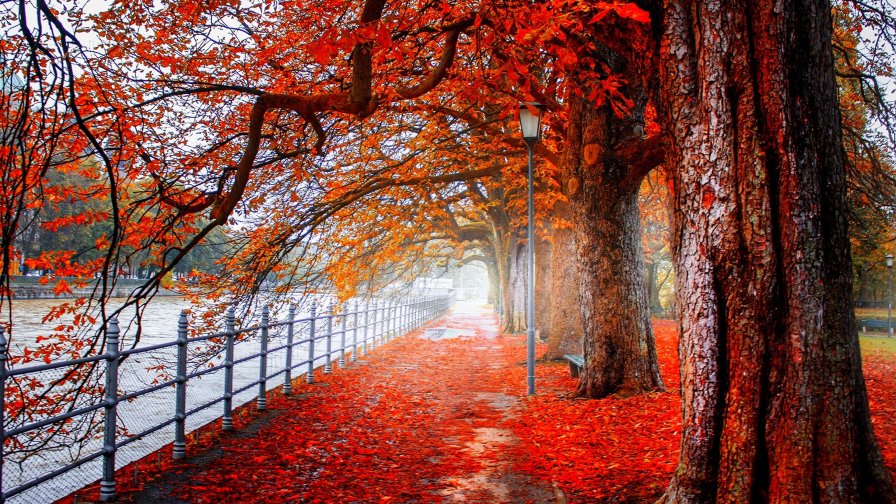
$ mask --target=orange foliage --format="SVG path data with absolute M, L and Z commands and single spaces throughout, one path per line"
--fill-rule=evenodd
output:
M 76 287 L 97 286 L 91 298 L 60 305 L 44 318 L 56 328 L 16 362 L 101 352 L 105 324 L 113 314 L 138 318 L 174 267 L 217 226 L 225 226 L 226 252 L 215 272 L 197 272 L 182 288 L 211 310 L 265 290 L 273 297 L 298 290 L 335 289 L 343 297 L 422 274 L 488 248 L 494 262 L 505 248 L 492 242 L 518 240 L 513 231 L 524 223 L 525 151 L 514 120 L 519 101 L 541 100 L 550 110 L 544 142 L 539 147 L 537 210 L 545 217 L 558 197 L 554 167 L 562 157 L 566 100 L 573 93 L 585 94 L 623 114 L 632 104 L 620 91 L 625 83 L 595 56 L 597 45 L 588 37 L 601 25 L 644 22 L 645 14 L 628 2 L 573 2 L 562 0 L 543 3 L 443 2 L 333 2 L 328 0 L 251 2 L 178 0 L 169 2 L 114 2 L 103 13 L 71 8 L 36 13 L 37 22 L 78 28 L 71 33 L 93 32 L 90 48 L 75 52 L 73 36 L 46 29 L 39 41 L 46 52 L 36 51 L 18 27 L 6 27 L 3 49 L 13 62 L 3 72 L 25 72 L 33 59 L 41 66 L 67 68 L 61 80 L 32 68 L 28 82 L 46 82 L 49 99 L 21 135 L 30 148 L 27 158 L 5 148 L 0 211 L 48 211 L 66 203 L 102 202 L 77 213 L 41 221 L 41 231 L 67 233 L 97 224 L 108 228 L 81 250 L 47 250 L 25 263 L 43 271 L 57 294 L 72 294 Z M 112 286 L 122 275 L 143 269 L 153 275 L 121 305 L 109 310 Z M 84 178 L 82 187 L 48 183 L 48 168 Z M 25 223 L 6 218 L 3 236 L 14 237 Z M 25 96 L 43 96 L 36 89 L 25 87 Z

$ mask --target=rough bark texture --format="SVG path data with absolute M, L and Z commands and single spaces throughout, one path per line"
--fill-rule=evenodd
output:
M 541 342 L 549 339 L 552 325 L 551 314 L 552 294 L 551 290 L 552 246 L 549 241 L 541 239 L 536 236 L 535 263 L 535 321 L 537 337 Z
M 509 333 L 525 332 L 526 326 L 527 264 L 527 246 L 515 239 L 510 246 L 509 268 L 510 272 L 508 294 L 505 298 L 508 302 L 505 308 L 505 325 L 504 332 Z
M 607 107 L 595 108 L 593 104 L 582 98 L 572 98 L 570 108 L 566 169 L 572 176 L 567 186 L 574 219 L 575 240 L 577 251 L 579 292 L 584 333 L 584 367 L 577 393 L 589 397 L 601 397 L 617 392 L 628 394 L 663 389 L 658 365 L 643 274 L 644 269 L 640 230 L 640 214 L 637 203 L 638 190 L 641 179 L 629 181 L 629 167 L 613 155 L 610 149 L 633 130 L 623 133 L 624 124 L 616 119 Z
M 677 270 L 677 304 L 681 329 L 680 352 L 684 409 L 680 462 L 663 500 L 682 503 L 749 502 L 827 503 L 896 502 L 892 481 L 882 463 L 870 423 L 851 299 L 851 279 L 844 169 L 831 46 L 830 3 L 816 0 L 776 1 L 665 0 L 661 52 L 661 115 L 668 142 L 667 164 L 671 169 L 674 194 L 673 249 Z
M 486 263 L 488 277 L 489 287 L 487 295 L 487 302 L 493 306 L 496 313 L 499 313 L 499 307 L 500 307 L 498 295 L 499 291 L 499 278 L 497 265 L 493 258 L 490 259 L 493 259 Z
M 486 189 L 486 193 L 481 195 L 483 202 L 499 202 L 503 204 L 488 204 L 486 210 L 491 231 L 487 241 L 490 246 L 496 280 L 493 285 L 496 291 L 496 297 L 499 301 L 496 307 L 499 313 L 501 330 L 505 333 L 512 333 L 520 330 L 515 325 L 519 318 L 514 312 L 515 307 L 513 301 L 514 293 L 512 272 L 514 268 L 516 238 L 511 230 L 510 220 L 505 211 L 506 205 L 504 190 L 499 184 Z
M 543 358 L 547 360 L 560 359 L 566 354 L 583 354 L 582 346 L 584 331 L 581 315 L 582 311 L 579 300 L 577 270 L 578 262 L 573 229 L 564 228 L 554 229 L 551 260 L 551 277 L 550 281 L 551 297 L 550 311 L 551 323 L 547 351 Z M 572 223 L 571 210 L 567 203 L 559 203 L 555 216 Z
M 518 321 L 519 317 L 515 312 L 513 277 L 513 271 L 515 267 L 515 246 L 510 244 L 507 234 L 496 232 L 496 237 L 493 243 L 499 267 L 501 307 L 501 329 L 503 333 L 512 333 L 519 332 L 519 328 L 515 325 Z
M 648 294 L 648 303 L 652 313 L 659 311 L 661 308 L 659 297 L 660 286 L 656 284 L 659 280 L 657 277 L 657 264 L 654 262 L 650 262 L 646 264 L 646 286 Z

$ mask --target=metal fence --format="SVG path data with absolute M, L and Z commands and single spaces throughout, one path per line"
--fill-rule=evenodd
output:
M 185 457 L 186 433 L 220 417 L 223 430 L 233 429 L 234 398 L 254 392 L 247 400 L 255 400 L 258 410 L 266 410 L 268 389 L 274 379 L 282 377 L 282 392 L 287 395 L 292 391 L 293 375 L 304 372 L 306 382 L 313 384 L 318 367 L 328 374 L 336 363 L 341 367 L 393 339 L 444 313 L 454 302 L 454 294 L 348 304 L 335 311 L 332 303 L 319 312 L 314 303 L 307 317 L 296 318 L 296 308 L 290 305 L 285 321 L 273 320 L 267 307 L 263 307 L 259 324 L 237 329 L 233 309 L 226 311 L 224 332 L 190 337 L 187 313 L 182 312 L 177 323 L 177 338 L 173 341 L 120 351 L 120 332 L 116 318 L 109 321 L 104 353 L 78 359 L 7 369 L 7 341 L 1 329 L 0 336 L 0 464 L 23 463 L 9 460 L 8 449 L 63 429 L 85 429 L 82 438 L 91 438 L 90 425 L 94 426 L 95 447 L 89 450 L 76 450 L 69 460 L 54 459 L 56 467 L 15 482 L 10 488 L 0 475 L 0 502 L 37 491 L 46 500 L 56 500 L 41 491 L 41 485 L 91 463 L 97 467 L 68 484 L 67 494 L 100 479 L 100 501 L 112 500 L 116 494 L 115 469 L 126 464 L 115 458 L 123 449 L 155 435 L 155 443 L 130 456 L 136 459 L 159 449 L 173 439 L 173 458 Z M 102 382 L 87 399 L 58 413 L 52 408 L 45 408 L 13 426 L 5 416 L 5 407 L 14 397 L 7 388 L 11 381 L 18 384 L 42 373 L 81 368 L 85 366 L 99 366 Z M 138 357 L 153 358 L 165 351 L 174 354 L 169 362 L 174 368 L 167 378 L 129 390 L 123 390 L 121 380 L 129 375 L 118 368 L 127 359 L 144 363 Z M 140 417 L 139 408 L 121 409 L 139 398 L 168 391 L 161 404 L 168 404 L 170 415 L 154 418 L 134 434 L 122 428 L 123 415 Z M 189 382 L 213 374 L 223 377 L 218 393 L 211 397 L 187 397 L 187 386 Z M 221 359 L 207 359 L 202 366 L 188 371 L 189 347 L 213 346 Z M 202 423 L 188 426 L 187 422 L 218 404 L 221 414 L 202 418 Z M 235 370 L 244 375 L 257 370 L 257 378 L 234 383 Z M 257 339 L 258 351 L 247 353 L 245 347 L 250 339 Z M 173 437 L 159 437 L 159 431 L 173 425 Z M 278 357 L 273 370 L 268 368 L 274 355 Z

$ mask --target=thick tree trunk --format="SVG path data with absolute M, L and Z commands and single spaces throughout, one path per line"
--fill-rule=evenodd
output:
M 546 341 L 550 336 L 552 322 L 550 307 L 552 303 L 551 288 L 552 246 L 549 241 L 541 239 L 536 236 L 535 261 L 535 324 L 539 341 Z
M 496 313 L 499 311 L 499 300 L 498 296 L 499 290 L 499 275 L 497 266 L 493 260 L 489 260 L 486 264 L 489 286 L 487 296 L 487 302 L 493 306 Z
M 581 354 L 584 331 L 581 315 L 582 311 L 579 300 L 578 287 L 578 264 L 574 232 L 568 228 L 554 229 L 551 260 L 551 302 L 550 306 L 551 328 L 548 339 L 548 348 L 543 358 L 547 360 L 561 359 L 565 354 Z M 561 202 L 562 207 L 557 214 L 565 220 L 571 222 L 571 210 L 567 204 Z
M 515 258 L 515 246 L 508 243 L 506 237 L 496 239 L 495 247 L 496 261 L 498 264 L 498 271 L 500 286 L 500 291 L 499 296 L 501 301 L 500 312 L 500 323 L 502 332 L 511 334 L 519 331 L 515 325 L 519 317 L 515 314 L 514 292 L 515 292 L 513 284 L 514 280 Z
M 896 502 L 893 485 L 883 463 L 872 432 L 851 302 L 851 272 L 840 124 L 832 61 L 830 3 L 820 0 L 719 2 L 707 0 L 666 0 L 661 50 L 661 110 L 674 191 L 673 248 L 677 272 L 683 411 L 681 458 L 664 500 L 677 503 L 754 502 L 823 503 Z
M 526 243 L 520 243 L 515 240 L 510 246 L 509 267 L 510 273 L 506 299 L 507 303 L 505 310 L 505 333 L 515 333 L 524 332 L 526 328 L 527 263 Z
M 855 269 L 855 275 L 857 298 L 858 301 L 866 301 L 877 300 L 871 292 L 870 285 L 868 279 L 869 278 L 868 271 L 862 266 L 857 266 Z
M 589 397 L 601 397 L 617 392 L 628 394 L 663 389 L 655 348 L 643 274 L 644 270 L 640 230 L 640 214 L 637 203 L 640 178 L 630 179 L 628 167 L 609 152 L 623 134 L 608 107 L 595 108 L 593 104 L 582 98 L 572 98 L 570 109 L 566 170 L 572 175 L 567 185 L 574 218 L 575 243 L 577 248 L 579 292 L 584 333 L 584 367 L 577 393 Z
M 646 264 L 646 286 L 648 294 L 648 303 L 652 314 L 660 310 L 659 293 L 659 285 L 657 285 L 658 280 L 657 275 L 657 265 L 654 261 Z

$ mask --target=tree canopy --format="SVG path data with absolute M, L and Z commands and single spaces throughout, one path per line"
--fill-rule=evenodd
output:
M 1 303 L 11 310 L 10 265 L 24 256 L 29 267 L 46 271 L 59 291 L 98 280 L 90 298 L 61 303 L 46 319 L 77 316 L 32 358 L 97 352 L 109 317 L 130 312 L 137 319 L 172 270 L 194 275 L 182 289 L 209 303 L 327 289 L 344 299 L 454 263 L 483 261 L 501 294 L 507 331 L 520 330 L 524 287 L 525 149 L 514 124 L 520 102 L 540 102 L 549 110 L 544 138 L 537 146 L 537 215 L 543 262 L 552 271 L 551 304 L 581 307 L 581 319 L 563 328 L 559 339 L 584 339 L 587 365 L 579 393 L 595 396 L 662 389 L 649 315 L 658 298 L 644 290 L 644 242 L 651 286 L 666 243 L 663 211 L 649 211 L 644 237 L 637 200 L 647 177 L 657 202 L 672 208 L 671 242 L 683 336 L 682 349 L 721 367 L 728 345 L 751 344 L 742 334 L 727 339 L 735 326 L 769 345 L 751 349 L 765 357 L 785 326 L 811 325 L 810 308 L 838 306 L 844 317 L 817 328 L 822 339 L 839 330 L 855 333 L 839 259 L 848 258 L 857 274 L 880 262 L 880 241 L 893 248 L 893 229 L 882 230 L 893 212 L 896 108 L 886 82 L 893 77 L 896 26 L 888 0 L 801 3 L 814 22 L 805 29 L 765 4 L 716 7 L 697 1 L 586 2 L 578 0 L 471 2 L 366 0 L 362 3 L 322 0 L 115 2 L 105 5 L 20 0 L 3 4 L 0 218 Z M 111 286 L 134 269 L 150 276 L 120 307 L 110 308 Z M 825 249 L 803 278 L 785 275 L 805 250 Z M 200 272 L 186 266 L 209 244 L 222 247 L 220 257 Z M 62 230 L 89 230 L 37 249 L 16 246 Z M 836 286 L 840 298 L 800 296 L 814 280 Z M 791 175 L 796 157 L 827 186 Z M 683 358 L 685 388 L 704 377 Z M 808 63 L 795 57 L 794 39 L 813 51 Z M 787 319 L 772 319 L 774 302 L 787 299 Z M 850 212 L 854 232 L 840 234 L 841 212 Z M 679 479 L 669 496 L 694 491 Z M 797 120 L 831 126 L 837 133 L 799 124 Z M 763 359 L 750 376 L 771 372 Z M 755 271 L 777 273 L 749 283 Z M 811 224 L 791 228 L 788 215 Z M 852 342 L 831 338 L 848 354 Z M 751 313 L 765 322 L 742 322 Z M 821 151 L 832 159 L 811 161 Z

